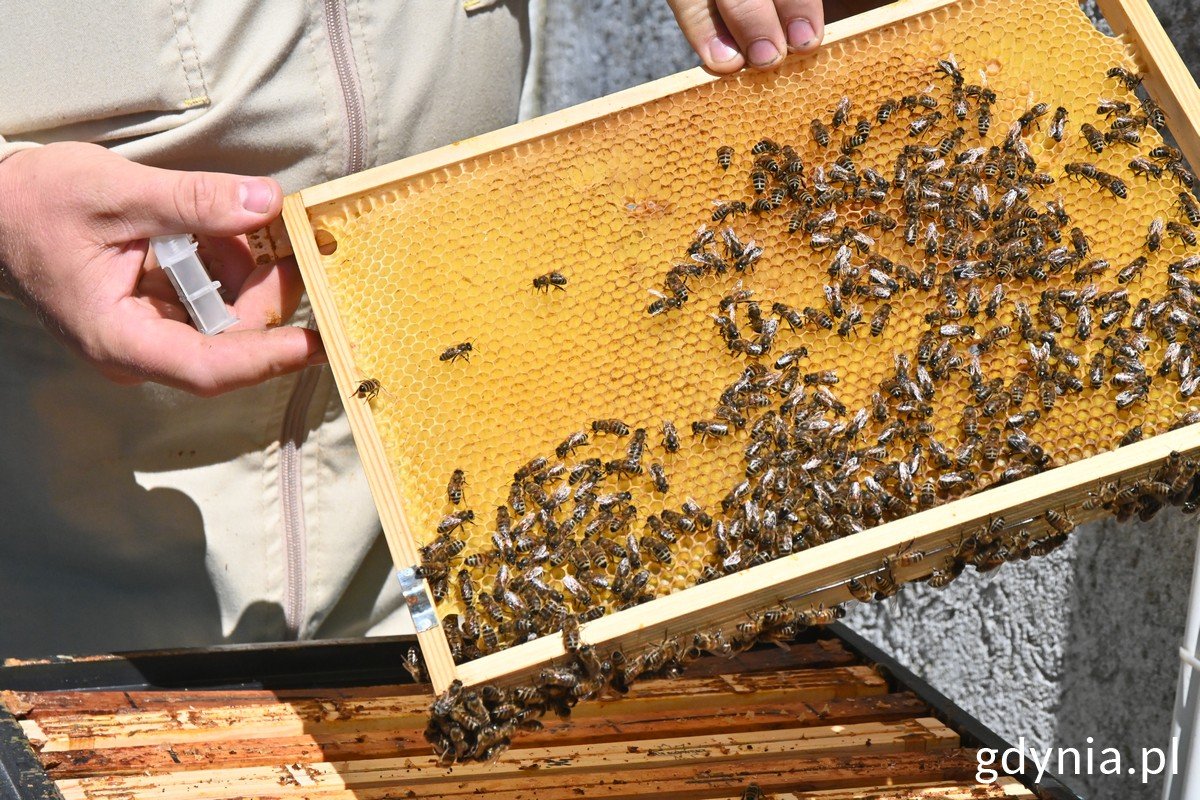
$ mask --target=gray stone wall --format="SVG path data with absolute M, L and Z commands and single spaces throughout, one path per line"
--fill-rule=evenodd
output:
M 1048 558 L 1004 567 L 993 575 L 969 575 L 942 591 L 910 586 L 886 603 L 855 607 L 847 621 L 1009 740 L 1021 737 L 1035 747 L 1087 747 L 1090 735 L 1095 753 L 1106 747 L 1119 747 L 1128 758 L 1146 747 L 1166 747 L 1178 665 L 1176 649 L 1182 635 L 1197 529 L 1195 521 L 1172 511 L 1147 524 L 1094 524 L 1081 529 L 1070 544 Z M 665 0 L 547 0 L 544 19 L 539 97 L 542 112 L 551 111 L 697 65 L 698 61 L 678 31 Z M 1200 57 L 1200 4 L 1195 0 L 1151 0 L 1188 64 Z M 1160 786 L 1143 786 L 1128 777 L 1068 778 L 1068 784 L 1094 798 L 1155 797 Z

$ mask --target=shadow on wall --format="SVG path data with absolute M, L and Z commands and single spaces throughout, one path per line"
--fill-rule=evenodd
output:
M 1056 718 L 1055 747 L 1076 747 L 1084 757 L 1091 746 L 1097 765 L 1107 756 L 1100 751 L 1111 746 L 1122 751 L 1122 769 L 1139 768 L 1142 748 L 1167 748 L 1179 661 L 1175 654 L 1183 635 L 1198 521 L 1173 509 L 1164 511 L 1151 523 L 1103 521 L 1077 533 L 1067 639 L 1062 653 L 1061 692 Z M 1066 777 L 1066 782 L 1094 798 L 1152 797 L 1161 793 L 1161 777 L 1146 785 L 1127 773 L 1122 775 Z
M 701 63 L 682 35 L 665 0 L 554 0 L 546 4 L 543 34 L 542 81 L 539 92 L 540 113 L 551 112 L 697 66 Z M 886 4 L 885 0 L 827 0 L 824 4 L 827 23 Z
M 1007 564 L 993 572 L 981 575 L 971 570 L 941 591 L 921 584 L 908 584 L 891 600 L 867 605 L 850 603 L 846 623 L 894 655 L 902 663 L 1007 740 L 1014 743 L 1022 736 L 1030 746 L 1047 747 L 1054 743 L 1063 643 L 1067 640 L 1069 620 L 1064 612 L 1070 604 L 1074 553 L 1079 540 L 1074 538 L 1062 549 L 1040 560 Z
M 700 62 L 679 31 L 668 4 L 662 0 L 634 2 L 630 0 L 554 0 L 546 4 L 543 34 L 542 80 L 539 95 L 541 113 L 548 113 L 676 72 L 697 66 Z

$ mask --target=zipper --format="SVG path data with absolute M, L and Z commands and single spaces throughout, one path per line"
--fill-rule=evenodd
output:
M 305 423 L 320 376 L 321 367 L 309 367 L 302 372 L 291 395 L 284 415 L 280 436 L 280 456 L 279 460 L 281 512 L 284 546 L 286 556 L 284 610 L 286 636 L 290 641 L 299 638 L 306 615 L 306 586 L 307 556 L 306 525 L 303 503 L 303 482 L 301 448 L 305 434 Z
M 281 516 L 286 562 L 284 596 L 284 619 L 287 638 L 298 639 L 307 614 L 306 578 L 307 566 L 306 526 L 303 503 L 303 482 L 301 450 L 305 433 L 305 422 L 323 368 L 311 366 L 302 373 L 289 399 L 280 434 L 280 490 Z M 350 40 L 348 15 L 344 0 L 324 0 L 324 19 L 334 66 L 342 93 L 344 118 L 347 132 L 344 175 L 364 170 L 366 159 L 366 124 L 365 101 Z
M 358 172 L 364 169 L 366 156 L 366 124 L 365 101 L 353 51 L 350 42 L 350 31 L 345 0 L 324 0 L 324 17 L 335 68 L 341 88 L 347 133 L 347 151 L 345 165 L 345 174 Z

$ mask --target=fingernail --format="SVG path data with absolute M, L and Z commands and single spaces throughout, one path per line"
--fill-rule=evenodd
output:
M 320 350 L 311 354 L 306 361 L 306 366 L 316 366 L 323 365 L 328 363 L 328 358 L 324 350 Z
M 815 39 L 815 31 L 810 22 L 806 19 L 801 18 L 794 20 L 788 24 L 787 31 L 787 37 L 789 46 L 793 48 L 802 48 L 807 47 L 814 43 Z
M 769 66 L 779 59 L 780 55 L 779 51 L 773 43 L 766 39 L 758 39 L 751 44 L 747 53 L 748 59 L 753 66 Z
M 715 64 L 727 62 L 735 58 L 740 54 L 731 41 L 725 35 L 719 35 L 712 38 L 709 43 L 709 53 L 710 61 Z
M 263 214 L 269 211 L 274 199 L 274 188 L 267 182 L 260 180 L 247 180 L 240 183 L 239 188 L 239 195 L 241 203 L 244 209 L 253 213 Z

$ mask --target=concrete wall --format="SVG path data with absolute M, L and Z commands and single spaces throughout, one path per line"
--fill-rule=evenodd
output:
M 1104 747 L 1119 747 L 1128 758 L 1145 747 L 1166 746 L 1178 664 L 1176 648 L 1182 634 L 1197 527 L 1194 520 L 1171 511 L 1148 524 L 1096 524 L 1079 531 L 1070 544 L 1048 558 L 1006 567 L 989 576 L 968 575 L 943 591 L 911 586 L 886 603 L 854 608 L 848 622 L 1014 743 L 1020 736 L 1036 747 L 1087 747 L 1090 735 L 1097 758 Z M 697 65 L 663 0 L 548 0 L 543 28 L 540 99 L 541 111 L 551 111 Z M 1200 13 L 1194 0 L 1151 0 L 1189 64 L 1200 58 Z M 1154 797 L 1159 786 L 1144 787 L 1127 777 L 1068 778 L 1068 784 L 1095 798 Z

